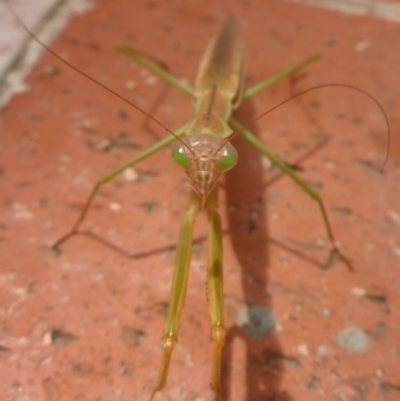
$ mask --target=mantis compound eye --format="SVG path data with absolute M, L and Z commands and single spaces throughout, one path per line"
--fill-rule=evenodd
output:
M 186 170 L 189 168 L 191 160 L 187 153 L 185 145 L 181 143 L 178 144 L 172 148 L 172 157 L 175 163 L 179 166 Z
M 218 162 L 218 167 L 221 172 L 225 172 L 233 168 L 237 162 L 238 160 L 238 154 L 236 150 L 232 145 L 228 143 L 224 148 L 223 153 Z

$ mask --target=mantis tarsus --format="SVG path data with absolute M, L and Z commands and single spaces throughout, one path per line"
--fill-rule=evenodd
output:
M 220 353 L 222 348 L 224 331 L 223 318 L 221 225 L 217 210 L 217 185 L 208 185 L 192 190 L 190 196 L 190 205 L 182 226 L 177 255 L 167 327 L 164 339 L 164 358 L 160 379 L 153 392 L 151 397 L 164 386 L 167 374 L 170 357 L 177 338 L 177 334 L 186 286 L 187 274 L 190 258 L 192 228 L 196 214 L 201 208 L 206 210 L 210 220 L 210 239 L 208 285 L 210 309 L 215 345 L 214 365 L 212 380 L 212 388 L 219 394 Z M 228 19 L 218 38 L 231 50 L 232 57 L 228 57 L 229 61 L 235 60 L 232 79 L 227 80 L 229 84 L 220 91 L 216 85 L 222 76 L 217 74 L 215 80 L 205 86 L 205 83 L 219 68 L 222 63 L 218 53 L 213 57 L 203 59 L 195 91 L 199 93 L 197 111 L 198 120 L 192 125 L 196 125 L 199 120 L 210 120 L 214 118 L 211 106 L 217 99 L 221 99 L 221 106 L 226 121 L 230 118 L 230 104 L 235 108 L 240 104 L 243 74 L 241 43 L 234 21 Z M 247 130 L 242 130 L 242 126 L 231 118 L 229 121 L 234 130 L 239 131 L 245 138 L 306 190 L 320 204 L 329 238 L 332 244 L 332 255 L 337 254 L 349 267 L 350 264 L 337 248 L 323 204 L 317 193 L 300 180 L 287 166 L 274 156 Z M 77 231 L 87 212 L 94 196 L 102 184 L 108 181 L 120 172 L 166 146 L 176 139 L 172 135 L 106 176 L 98 182 L 72 230 L 53 245 L 55 249 Z M 243 98 L 251 96 L 283 78 L 292 74 L 318 57 L 314 56 L 304 62 L 256 88 L 243 93 Z M 139 53 L 121 47 L 122 52 L 128 53 L 137 61 L 142 63 L 157 75 L 171 83 L 178 83 L 172 77 L 143 59 Z M 175 152 L 180 164 L 187 168 L 188 164 L 187 156 L 193 156 L 193 145 L 188 146 L 188 141 L 184 139 Z M 221 170 L 226 170 L 233 164 L 234 150 L 225 152 L 223 146 L 227 146 L 227 140 L 220 139 L 212 155 L 221 153 L 229 158 L 222 163 Z M 230 132 L 225 124 L 221 123 L 221 138 L 230 138 Z M 186 126 L 174 135 L 182 137 L 188 127 Z M 180 88 L 193 95 L 193 90 L 180 84 Z M 212 44 L 207 52 L 212 54 Z M 217 39 L 215 48 L 219 48 Z

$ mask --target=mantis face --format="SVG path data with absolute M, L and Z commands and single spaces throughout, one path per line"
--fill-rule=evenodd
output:
M 174 160 L 179 166 L 183 168 L 188 176 L 193 188 L 200 197 L 205 198 L 211 192 L 221 173 L 229 170 L 234 167 L 238 159 L 238 155 L 236 150 L 226 139 L 205 134 L 191 135 L 186 137 L 184 143 L 179 143 L 172 151 L 172 156 Z

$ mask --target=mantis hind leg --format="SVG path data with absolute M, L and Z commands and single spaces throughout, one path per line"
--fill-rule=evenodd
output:
M 241 124 L 232 118 L 229 123 L 236 131 L 240 131 L 241 135 L 253 146 L 276 165 L 281 171 L 287 175 L 297 184 L 313 199 L 317 202 L 321 212 L 329 240 L 331 244 L 331 250 L 327 262 L 323 265 L 328 268 L 332 263 L 336 255 L 350 270 L 353 270 L 352 263 L 347 257 L 342 254 L 337 245 L 335 239 L 331 225 L 329 221 L 325 206 L 321 197 L 317 191 L 315 190 L 297 175 L 281 160 L 267 149 L 251 132 L 243 128 Z
M 117 50 L 121 53 L 127 56 L 154 74 L 161 79 L 187 94 L 194 97 L 194 89 L 174 76 L 158 66 L 141 52 L 123 45 L 118 45 Z M 317 53 L 308 57 L 302 61 L 291 67 L 258 84 L 253 87 L 248 89 L 243 93 L 242 100 L 247 99 L 279 82 L 284 79 L 294 75 L 297 72 L 313 62 L 321 58 L 321 54 Z

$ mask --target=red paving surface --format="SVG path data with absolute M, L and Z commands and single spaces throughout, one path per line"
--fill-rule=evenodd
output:
M 75 19 L 52 48 L 78 67 L 136 103 L 174 130 L 190 119 L 193 104 L 187 96 L 157 80 L 114 50 L 116 43 L 131 45 L 166 62 L 174 74 L 193 83 L 198 62 L 209 38 L 226 15 L 238 15 L 247 47 L 248 85 L 254 84 L 320 50 L 324 59 L 307 68 L 292 85 L 287 80 L 244 104 L 237 116 L 245 123 L 294 92 L 318 84 L 336 82 L 353 84 L 373 94 L 385 108 L 392 126 L 392 149 L 384 174 L 377 173 L 385 156 L 386 132 L 384 120 L 378 108 L 367 98 L 354 91 L 338 88 L 323 89 L 291 102 L 256 124 L 255 133 L 288 163 L 301 164 L 301 176 L 321 190 L 337 239 L 354 263 L 354 274 L 337 262 L 329 271 L 322 271 L 317 263 L 327 257 L 326 234 L 316 205 L 287 178 L 280 176 L 240 139 L 235 142 L 241 156 L 240 164 L 224 178 L 221 205 L 225 235 L 225 291 L 228 338 L 224 352 L 223 400 L 336 400 L 345 401 L 400 399 L 399 329 L 400 206 L 397 186 L 400 181 L 399 106 L 400 25 L 367 17 L 357 17 L 286 2 L 167 2 L 161 1 L 98 1 L 95 10 Z M 118 179 L 103 188 L 81 230 L 97 234 L 99 240 L 81 234 L 67 242 L 58 258 L 46 248 L 70 228 L 93 184 L 98 178 L 165 134 L 135 111 L 46 54 L 28 80 L 32 91 L 16 97 L 0 114 L 1 143 L 0 298 L 0 392 L 2 400 L 147 400 L 157 376 L 161 355 L 161 342 L 178 230 L 187 200 L 188 182 L 164 151 L 136 166 L 137 180 Z M 182 325 L 166 388 L 156 400 L 210 400 L 211 342 L 205 292 L 205 247 L 206 221 L 202 215 L 195 230 L 197 239 Z M 277 323 L 274 335 L 253 337 L 239 323 L 248 305 L 271 309 Z M 362 352 L 350 352 L 337 345 L 338 334 L 348 327 L 358 327 L 367 335 L 371 346 Z M 330 141 L 319 147 L 324 132 L 330 135 Z

